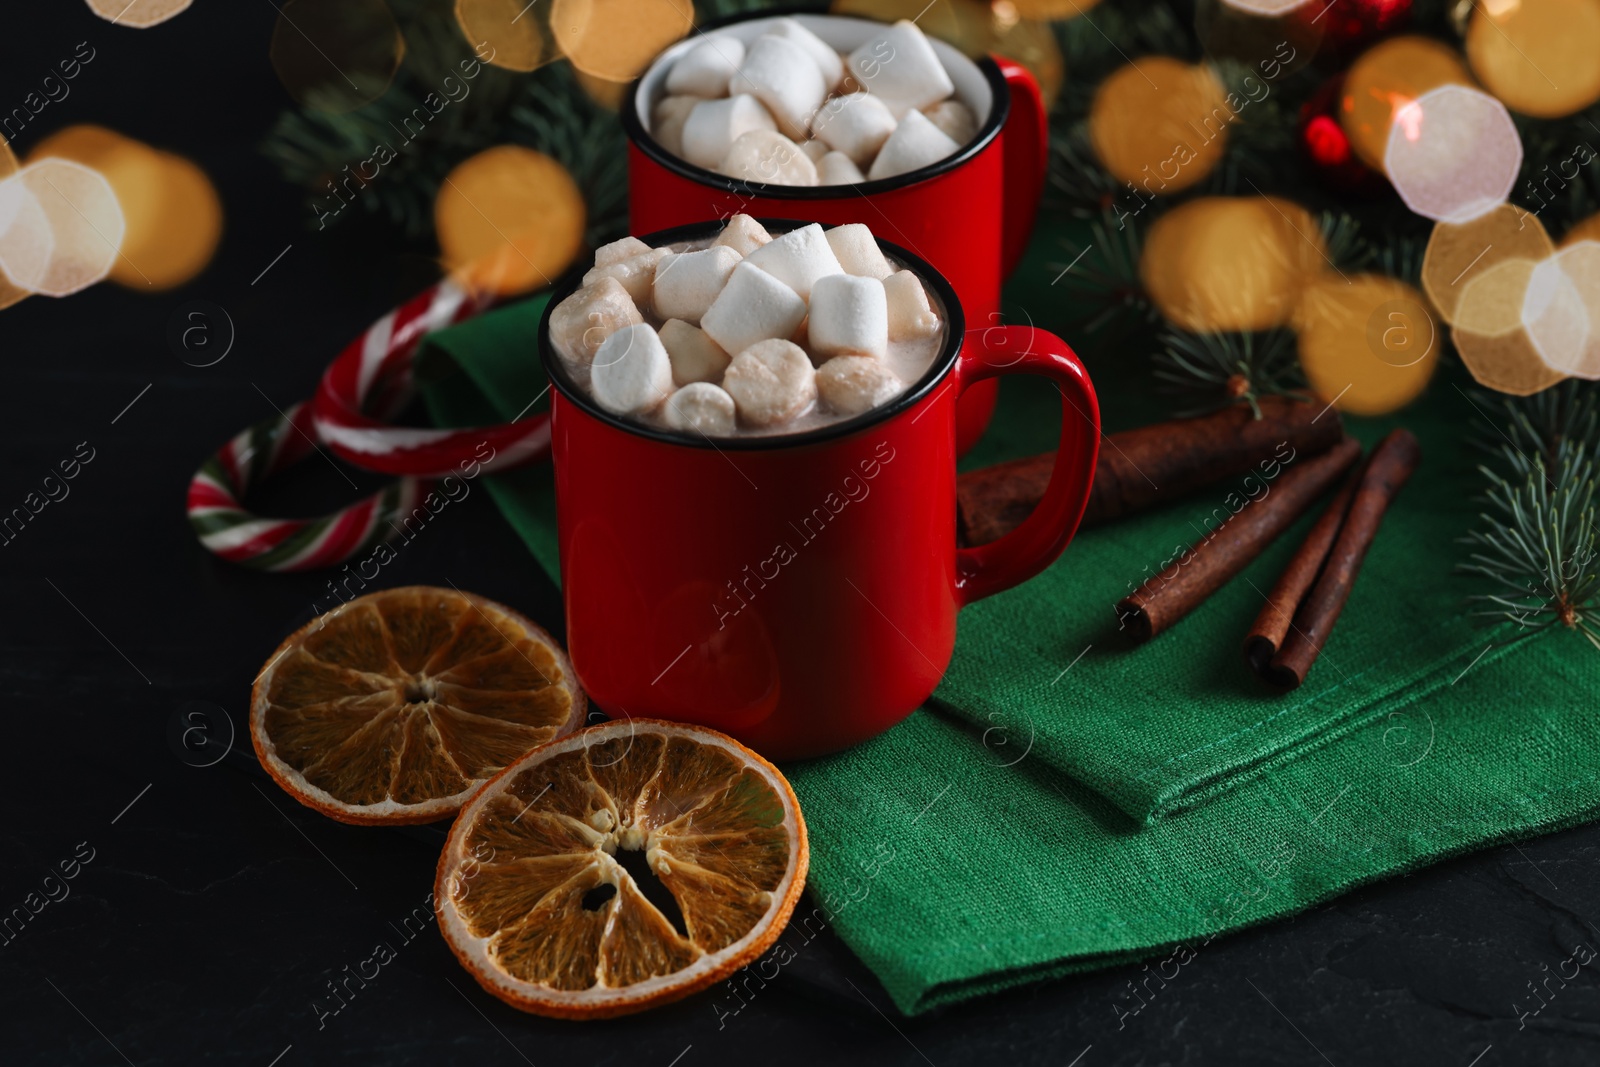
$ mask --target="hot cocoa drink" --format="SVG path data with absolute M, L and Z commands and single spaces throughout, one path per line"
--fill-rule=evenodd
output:
M 716 237 L 654 248 L 631 236 L 600 248 L 582 286 L 550 312 L 549 337 L 576 385 L 604 410 L 658 428 L 709 438 L 800 433 L 863 414 L 899 396 L 926 373 L 945 343 L 945 324 L 920 277 L 888 260 L 866 225 L 805 226 L 774 236 L 748 215 L 735 215 Z
M 979 126 L 972 110 L 958 99 L 950 76 L 922 31 L 910 20 L 883 27 L 859 47 L 841 54 L 794 18 L 781 18 L 748 44 L 726 31 L 711 34 L 675 59 L 665 79 L 664 92 L 650 108 L 652 136 L 669 151 L 694 164 L 742 181 L 801 186 L 851 185 L 910 172 L 951 156 L 976 135 Z

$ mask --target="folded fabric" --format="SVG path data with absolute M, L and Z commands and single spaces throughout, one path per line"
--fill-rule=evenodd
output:
M 1582 696 L 1600 681 L 1600 660 L 1580 637 L 1561 631 L 1499 648 L 1464 618 L 1465 583 L 1449 574 L 1477 481 L 1460 441 L 1471 407 L 1457 385 L 1438 382 L 1423 406 L 1351 429 L 1370 442 L 1398 420 L 1423 439 L 1424 463 L 1385 521 L 1342 619 L 1305 687 L 1285 695 L 1263 689 L 1244 667 L 1238 644 L 1310 517 L 1174 629 L 1141 647 L 1119 635 L 1112 603 L 1205 529 L 1230 487 L 1080 535 L 1062 559 L 1033 581 L 963 611 L 955 656 L 930 710 L 852 752 L 790 768 L 813 834 L 812 888 L 821 908 L 908 1013 L 1038 977 L 1098 966 L 1160 950 L 1191 952 L 1215 934 L 1296 911 L 1352 886 L 1478 846 L 1586 820 L 1600 807 L 1599 744 Z M 437 335 L 429 351 L 467 372 L 430 385 L 426 398 L 440 424 L 463 425 L 512 417 L 546 388 L 534 348 L 542 301 L 532 300 Z M 1008 380 L 989 435 L 965 462 L 969 467 L 1050 447 L 1059 404 L 1050 388 Z M 543 467 L 488 478 L 489 490 L 552 579 L 558 575 L 549 471 Z M 1062 322 L 1050 284 L 1084 239 L 1068 231 L 1043 233 L 1006 294 L 1013 321 Z M 1150 420 L 1148 385 L 1135 362 L 1086 351 L 1111 428 Z

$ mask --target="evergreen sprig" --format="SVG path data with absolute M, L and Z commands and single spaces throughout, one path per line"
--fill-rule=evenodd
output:
M 1268 395 L 1301 396 L 1306 384 L 1297 357 L 1295 336 L 1283 329 L 1253 333 L 1221 333 L 1195 334 L 1171 329 L 1160 336 L 1161 347 L 1154 357 L 1153 375 L 1163 389 L 1182 398 L 1174 414 L 1180 418 L 1206 414 L 1237 403 L 1248 404 L 1257 418 L 1261 416 L 1259 400 Z

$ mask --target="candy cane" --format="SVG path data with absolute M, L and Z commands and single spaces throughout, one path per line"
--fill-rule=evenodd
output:
M 483 471 L 498 470 L 544 457 L 550 446 L 548 416 L 541 414 L 512 423 L 478 428 L 445 430 L 390 426 L 387 421 L 403 408 L 414 392 L 413 361 L 418 345 L 428 333 L 473 316 L 489 304 L 446 279 L 376 322 L 341 353 L 324 375 L 310 407 L 317 438 L 349 463 L 376 472 L 419 477 L 440 477 L 459 472 L 464 464 L 478 464 Z M 493 459 L 482 461 L 483 446 L 490 447 Z
M 242 507 L 242 498 L 253 485 L 309 456 L 315 449 L 308 403 L 295 404 L 281 416 L 257 424 L 234 437 L 195 473 L 186 498 L 189 522 L 204 546 L 220 557 L 256 569 L 279 572 L 306 570 L 334 565 L 367 552 L 400 531 L 396 521 L 410 514 L 431 489 L 430 481 L 404 477 L 366 500 L 316 519 L 271 519 L 258 517 Z

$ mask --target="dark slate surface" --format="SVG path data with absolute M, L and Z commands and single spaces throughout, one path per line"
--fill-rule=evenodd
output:
M 425 283 L 432 268 L 373 224 L 315 233 L 303 208 L 254 149 L 285 98 L 265 59 L 274 13 L 266 0 L 203 0 L 169 26 L 145 33 L 109 26 L 74 0 L 7 5 L 0 37 L 0 112 L 10 111 L 85 39 L 98 51 L 63 102 L 48 105 L 17 139 L 19 149 L 68 122 L 97 121 L 197 158 L 219 183 L 229 211 L 226 242 L 214 268 L 184 290 L 149 297 L 106 286 L 64 301 L 36 299 L 0 314 L 0 418 L 8 437 L 0 468 L 0 510 L 16 505 L 85 440 L 95 452 L 64 500 L 50 504 L 0 555 L 6 606 L 0 649 L 7 773 L 0 907 L 8 911 L 47 889 L 58 895 L 0 948 L 0 1064 L 27 1065 L 569 1064 L 696 1065 L 744 1061 L 1053 1065 L 1057 1067 L 1175 1064 L 1440 1064 L 1452 1067 L 1600 1063 L 1600 960 L 1565 983 L 1551 977 L 1579 944 L 1600 947 L 1600 829 L 1585 828 L 1455 861 L 1351 895 L 1297 919 L 1213 942 L 1135 1014 L 1129 986 L 1148 973 L 1136 966 L 1028 988 L 912 1021 L 898 1017 L 873 979 L 834 937 L 822 935 L 737 1015 L 723 1017 L 705 995 L 639 1018 L 582 1026 L 523 1016 L 480 992 L 456 965 L 432 926 L 407 936 L 431 885 L 438 831 L 371 831 L 337 825 L 297 807 L 255 770 L 246 740 L 211 767 L 242 720 L 250 678 L 283 635 L 308 617 L 326 577 L 262 577 L 212 561 L 192 541 L 181 512 L 188 474 L 222 439 L 309 393 L 326 358 L 374 318 Z M 384 582 L 458 583 L 557 623 L 559 600 L 480 491 L 442 515 L 385 570 Z M 225 308 L 238 334 L 228 357 L 206 370 L 187 366 L 168 345 L 168 324 L 195 299 Z M 340 473 L 314 461 L 294 487 L 262 494 L 261 509 L 331 506 L 351 494 Z M 335 1015 L 326 989 L 381 943 L 397 955 Z M 173 742 L 175 721 L 209 708 L 212 747 L 194 755 Z M 76 878 L 45 883 L 64 861 Z

